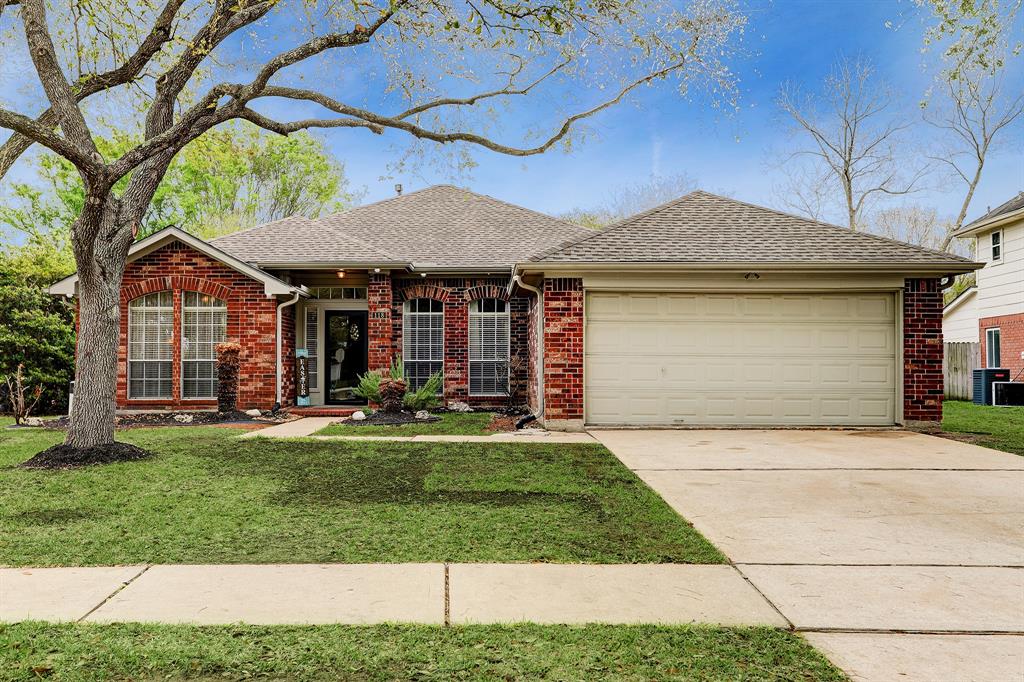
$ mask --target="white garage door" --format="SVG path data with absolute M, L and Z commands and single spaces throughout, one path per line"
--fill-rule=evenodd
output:
M 588 292 L 586 302 L 585 361 L 585 409 L 588 424 L 884 425 L 894 423 L 896 394 L 895 304 L 893 294 L 674 294 L 631 292 Z

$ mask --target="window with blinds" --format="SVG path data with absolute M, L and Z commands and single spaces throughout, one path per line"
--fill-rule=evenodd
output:
M 213 398 L 217 395 L 216 345 L 224 341 L 226 336 L 227 309 L 225 302 L 212 296 L 195 292 L 185 291 L 183 295 L 182 308 L 182 397 L 186 399 Z
M 443 370 L 444 337 L 444 318 L 442 302 L 430 299 L 415 299 L 405 302 L 403 310 L 403 360 L 405 376 L 411 390 L 417 390 L 428 380 L 430 376 Z
M 130 301 L 128 307 L 128 395 L 129 399 L 172 398 L 173 321 L 174 317 L 172 291 L 164 291 L 149 294 Z
M 308 355 L 308 375 L 309 389 L 318 389 L 318 309 L 314 307 L 307 307 L 305 314 L 305 345 Z
M 507 303 L 503 300 L 490 298 L 471 301 L 469 315 L 469 395 L 482 396 L 506 395 L 509 385 L 510 319 Z

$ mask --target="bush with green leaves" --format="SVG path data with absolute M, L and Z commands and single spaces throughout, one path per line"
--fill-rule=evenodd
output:
M 437 406 L 440 402 L 439 394 L 441 390 L 442 382 L 442 374 L 439 372 L 431 375 L 428 379 L 418 390 L 412 391 L 408 391 L 405 395 L 403 401 L 404 406 L 409 409 L 415 411 L 429 409 Z
M 379 370 L 371 370 L 359 376 L 359 385 L 353 390 L 354 394 L 365 399 L 369 402 L 378 404 L 382 402 L 380 393 L 381 381 L 386 377 L 396 381 L 404 381 L 404 364 L 400 358 L 395 358 L 386 373 Z M 439 372 L 430 376 L 426 382 L 417 390 L 407 390 L 402 400 L 404 407 L 414 411 L 429 409 L 437 406 L 441 403 L 439 395 L 442 385 L 443 375 Z

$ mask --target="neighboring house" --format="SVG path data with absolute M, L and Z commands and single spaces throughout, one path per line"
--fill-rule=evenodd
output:
M 409 382 L 417 387 L 434 371 L 444 373 L 443 398 L 487 406 L 503 403 L 508 392 L 532 407 L 549 427 L 573 429 L 589 424 L 881 425 L 940 420 L 942 395 L 942 279 L 981 267 L 962 258 L 789 215 L 698 191 L 595 233 L 548 216 L 451 186 L 437 186 L 316 220 L 293 217 L 206 242 L 171 227 L 133 245 L 122 292 L 120 367 L 117 401 L 120 408 L 190 408 L 215 406 L 215 344 L 225 338 L 242 344 L 239 405 L 244 408 L 295 405 L 294 359 L 298 348 L 309 354 L 311 404 L 347 404 L 360 374 L 402 357 Z M 50 288 L 54 294 L 75 295 L 74 275 Z
M 1024 376 L 1024 319 L 1024 191 L 963 228 L 957 233 L 957 237 L 975 240 L 976 259 L 984 263 L 984 267 L 976 272 L 976 293 L 972 303 L 977 335 L 969 340 L 981 342 L 981 359 L 984 367 L 1002 367 L 1011 369 L 1011 377 Z M 947 318 L 952 312 L 955 325 L 966 323 L 970 311 L 961 311 L 959 315 L 953 306 L 954 300 L 946 309 Z
M 978 310 L 977 297 L 978 290 L 976 286 L 972 286 L 962 291 L 943 308 L 943 342 L 964 342 L 977 343 L 979 339 Z

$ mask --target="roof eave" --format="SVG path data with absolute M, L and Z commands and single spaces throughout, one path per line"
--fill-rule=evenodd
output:
M 1014 211 L 970 224 L 955 233 L 954 236 L 961 238 L 972 236 L 982 232 L 997 228 L 1024 218 L 1024 207 Z
M 882 263 L 840 263 L 778 262 L 774 263 L 738 262 L 721 263 L 611 262 L 527 261 L 516 265 L 515 272 L 570 271 L 675 272 L 691 272 L 695 271 L 744 272 L 756 271 L 852 273 L 861 272 L 889 272 L 909 274 L 960 274 L 984 268 L 984 263 L 961 261 L 931 263 L 898 262 Z
M 126 262 L 130 262 L 147 254 L 175 240 L 180 241 L 233 269 L 263 284 L 265 295 L 269 297 L 295 294 L 308 295 L 299 288 L 289 284 L 242 260 L 174 226 L 169 226 L 133 244 L 130 248 Z M 72 297 L 77 294 L 78 275 L 75 273 L 49 286 L 48 294 Z

